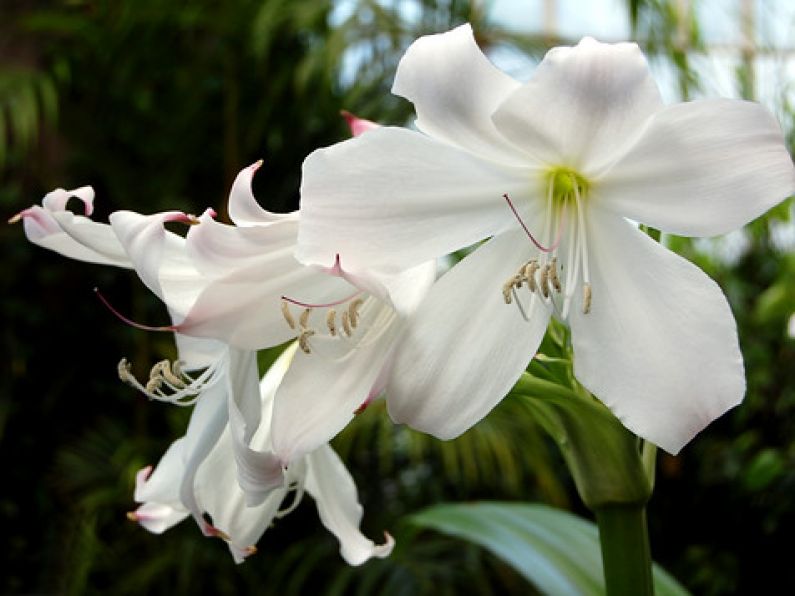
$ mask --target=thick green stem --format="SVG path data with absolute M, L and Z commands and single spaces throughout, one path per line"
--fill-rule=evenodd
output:
M 599 531 L 605 579 L 607 596 L 653 596 L 652 565 L 644 505 L 611 505 L 595 509 L 595 513 Z

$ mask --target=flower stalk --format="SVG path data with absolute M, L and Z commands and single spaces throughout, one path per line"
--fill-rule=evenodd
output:
M 595 510 L 596 520 L 598 524 L 607 596 L 649 596 L 654 594 L 652 575 L 652 564 L 646 518 L 645 505 L 639 504 L 604 506 Z

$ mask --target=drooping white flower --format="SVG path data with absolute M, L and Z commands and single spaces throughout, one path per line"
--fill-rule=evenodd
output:
M 334 252 L 356 270 L 399 271 L 470 245 L 488 240 L 438 281 L 410 321 L 387 383 L 388 406 L 393 418 L 443 438 L 455 437 L 487 414 L 515 382 L 535 352 L 553 313 L 571 325 L 576 377 L 636 433 L 674 454 L 713 419 L 742 400 L 746 384 L 732 313 L 719 287 L 695 266 L 646 237 L 629 219 L 675 234 L 695 236 L 722 234 L 746 223 L 795 191 L 795 173 L 776 120 L 758 104 L 732 100 L 708 100 L 665 106 L 636 44 L 601 44 L 591 39 L 549 51 L 529 82 L 521 84 L 494 68 L 478 48 L 468 25 L 447 33 L 421 38 L 410 47 L 399 66 L 393 92 L 414 102 L 418 131 L 386 127 L 311 154 L 304 164 L 298 258 L 309 265 L 329 266 Z
M 250 183 L 261 162 L 241 170 L 230 191 L 228 213 L 236 226 L 217 222 L 211 209 L 198 218 L 175 211 L 146 216 L 128 210 L 111 213 L 110 225 L 98 223 L 65 209 L 69 196 L 76 196 L 91 206 L 94 192 L 88 188 L 50 193 L 42 204 L 21 212 L 29 240 L 75 259 L 134 268 L 144 283 L 165 303 L 175 324 L 161 328 L 177 332 L 177 343 L 187 343 L 187 337 L 212 338 L 239 350 L 253 350 L 275 346 L 297 337 L 302 348 L 280 389 L 274 415 L 274 453 L 261 456 L 272 459 L 269 467 L 278 467 L 317 449 L 340 431 L 360 409 L 381 392 L 405 316 L 415 308 L 435 277 L 435 264 L 431 261 L 397 273 L 372 271 L 367 277 L 337 261 L 326 271 L 302 265 L 294 257 L 298 226 L 298 213 L 274 214 L 263 209 L 253 195 Z M 247 431 L 241 450 L 259 423 L 255 407 L 241 406 Z M 185 238 L 164 229 L 164 224 L 176 221 L 192 224 Z M 238 397 L 240 404 L 259 402 L 256 392 Z M 203 359 L 204 366 L 218 366 L 213 354 Z M 264 473 L 263 482 L 271 482 L 272 472 Z M 203 346 L 202 342 L 191 342 L 192 351 Z
M 233 426 L 225 422 L 226 399 L 224 385 L 229 372 L 221 371 L 210 386 L 202 388 L 204 395 L 197 401 L 186 435 L 172 444 L 154 470 L 150 465 L 139 472 L 136 479 L 135 500 L 142 504 L 128 517 L 154 533 L 161 533 L 193 513 L 205 535 L 224 538 L 237 563 L 255 551 L 255 544 L 276 518 L 284 516 L 297 506 L 304 492 L 308 492 L 315 500 L 322 523 L 339 539 L 341 556 L 351 565 L 358 565 L 373 557 L 385 558 L 392 550 L 393 540 L 387 533 L 385 544 L 377 545 L 358 531 L 363 512 L 353 480 L 342 462 L 329 445 L 325 444 L 292 463 L 287 471 L 284 485 L 271 491 L 257 505 L 249 506 L 249 496 L 239 485 L 232 462 L 237 456 L 232 435 L 236 432 Z M 263 422 L 251 438 L 251 446 L 258 452 L 272 451 L 270 423 L 275 392 L 285 373 L 297 347 L 293 345 L 280 356 L 259 384 L 260 408 Z M 234 355 L 222 365 L 228 368 L 239 355 Z M 294 493 L 291 504 L 284 503 Z

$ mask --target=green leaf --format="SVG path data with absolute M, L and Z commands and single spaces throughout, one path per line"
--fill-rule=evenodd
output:
M 443 504 L 431 507 L 411 516 L 408 521 L 419 526 L 468 540 L 488 550 L 514 568 L 539 590 L 544 593 L 559 595 L 599 595 L 605 592 L 598 533 L 596 525 L 570 513 L 539 504 L 492 502 L 474 502 L 461 504 Z M 656 564 L 653 571 L 656 596 L 681 596 L 689 594 L 679 583 Z

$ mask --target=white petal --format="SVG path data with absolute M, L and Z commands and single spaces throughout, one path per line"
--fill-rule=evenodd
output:
M 490 117 L 502 101 L 513 91 L 519 87 L 519 83 L 493 66 L 477 46 L 470 24 L 466 24 L 446 33 L 421 37 L 411 45 L 399 64 L 392 92 L 413 102 L 417 113 L 416 126 L 431 137 L 444 140 L 487 159 L 505 163 L 522 164 L 522 154 L 498 133 Z
M 183 370 L 188 371 L 207 368 L 219 360 L 227 350 L 227 345 L 215 340 L 188 336 L 180 333 L 174 333 L 175 342 L 177 347 L 179 361 Z
M 100 224 L 82 216 L 77 216 L 68 211 L 53 212 L 35 205 L 19 213 L 13 220 L 21 217 L 26 237 L 30 242 L 73 259 L 99 264 L 130 268 L 133 266 L 107 224 Z M 104 241 L 107 237 L 115 242 L 115 250 L 111 250 Z
M 200 224 L 190 229 L 186 249 L 195 268 L 210 278 L 206 286 L 199 294 L 179 327 L 182 332 L 192 335 L 219 338 L 239 348 L 256 349 L 278 345 L 296 336 L 296 331 L 288 326 L 282 315 L 282 296 L 310 303 L 324 303 L 350 295 L 355 290 L 348 283 L 300 264 L 293 255 L 297 230 L 296 221 L 286 219 L 269 225 L 245 228 L 223 225 L 203 216 Z
M 532 169 L 503 167 L 484 161 L 456 148 L 412 131 L 383 126 L 366 134 L 311 154 L 304 162 L 297 256 L 301 262 L 332 268 L 338 254 L 343 266 L 352 271 L 375 269 L 384 273 L 396 273 L 477 242 L 515 223 L 503 197 L 506 192 L 519 204 L 536 207 L 537 203 L 530 200 Z
M 230 218 L 236 225 L 245 226 L 258 225 L 279 220 L 289 216 L 289 214 L 278 214 L 269 212 L 260 206 L 253 194 L 251 184 L 253 176 L 262 164 L 261 160 L 242 170 L 236 178 L 231 188 L 228 203 L 228 213 Z
M 351 338 L 344 337 L 340 327 L 337 338 L 319 334 L 310 339 L 312 354 L 298 353 L 276 394 L 272 427 L 274 449 L 284 463 L 292 462 L 330 440 L 348 424 L 355 412 L 369 397 L 382 369 L 390 358 L 400 327 L 397 317 L 390 307 L 370 297 L 362 306 L 360 321 Z
M 532 358 L 545 332 L 549 318 L 549 308 L 537 299 L 528 312 L 529 322 L 525 322 L 516 304 L 506 305 L 502 293 L 503 284 L 527 261 L 530 251 L 529 242 L 522 232 L 512 231 L 496 237 L 477 249 L 438 280 L 414 315 L 409 318 L 406 330 L 396 352 L 396 359 L 387 391 L 387 402 L 392 419 L 444 439 L 456 437 L 484 417 L 506 394 Z M 527 300 L 527 289 L 518 292 L 523 300 Z
M 629 429 L 674 454 L 710 422 L 741 401 L 745 391 L 744 369 L 732 313 L 720 288 L 697 267 L 658 244 L 621 218 L 594 210 L 588 217 L 593 304 L 588 315 L 574 309 L 570 319 L 573 340 L 575 374 L 579 381 L 604 402 Z
M 167 212 L 146 216 L 128 211 L 118 211 L 111 214 L 110 221 L 113 230 L 132 261 L 139 276 L 146 286 L 162 300 L 177 318 L 184 315 L 195 301 L 198 294 L 207 284 L 207 279 L 197 271 L 187 257 L 185 246 L 185 239 L 164 229 L 164 223 L 176 221 L 186 221 L 187 216 L 179 212 Z
M 170 446 L 153 471 L 151 465 L 137 472 L 134 499 L 142 505 L 129 516 L 149 531 L 159 534 L 183 520 L 189 513 L 179 500 L 179 486 L 185 470 L 184 459 L 184 438 L 180 438 Z
M 84 203 L 84 213 L 87 218 L 93 213 L 93 203 L 95 196 L 95 192 L 91 186 L 84 186 L 70 191 L 59 188 L 47 193 L 42 201 L 42 206 L 49 211 L 64 211 L 70 198 L 77 198 Z
M 308 471 L 306 478 L 306 490 L 315 499 L 321 521 L 339 540 L 341 556 L 351 565 L 360 565 L 372 557 L 385 558 L 390 554 L 394 545 L 393 539 L 386 533 L 386 543 L 378 545 L 360 533 L 359 526 L 364 511 L 358 500 L 357 490 L 353 479 L 338 456 L 327 444 L 307 456 Z
M 533 156 L 550 164 L 569 166 L 587 175 L 612 161 L 616 153 L 638 133 L 645 120 L 663 106 L 659 92 L 650 74 L 646 60 L 635 43 L 603 44 L 586 37 L 575 47 L 560 47 L 550 50 L 536 70 L 531 80 L 511 95 L 494 114 L 494 122 L 500 133 Z
M 256 352 L 231 349 L 228 391 L 229 424 L 234 456 L 237 466 L 237 480 L 246 497 L 246 505 L 250 507 L 260 505 L 270 492 L 283 484 L 282 464 L 269 448 L 262 450 L 252 449 L 250 444 L 255 433 L 260 427 L 263 406 L 257 367 Z M 270 420 L 262 420 L 269 425 Z
M 619 214 L 675 234 L 694 236 L 705 236 L 725 233 L 741 226 L 760 215 L 795 191 L 795 168 L 785 146 L 781 131 L 774 117 L 761 105 L 743 101 L 721 99 L 678 104 L 666 108 L 651 119 L 643 134 L 594 188 L 598 195 L 592 198 Z

